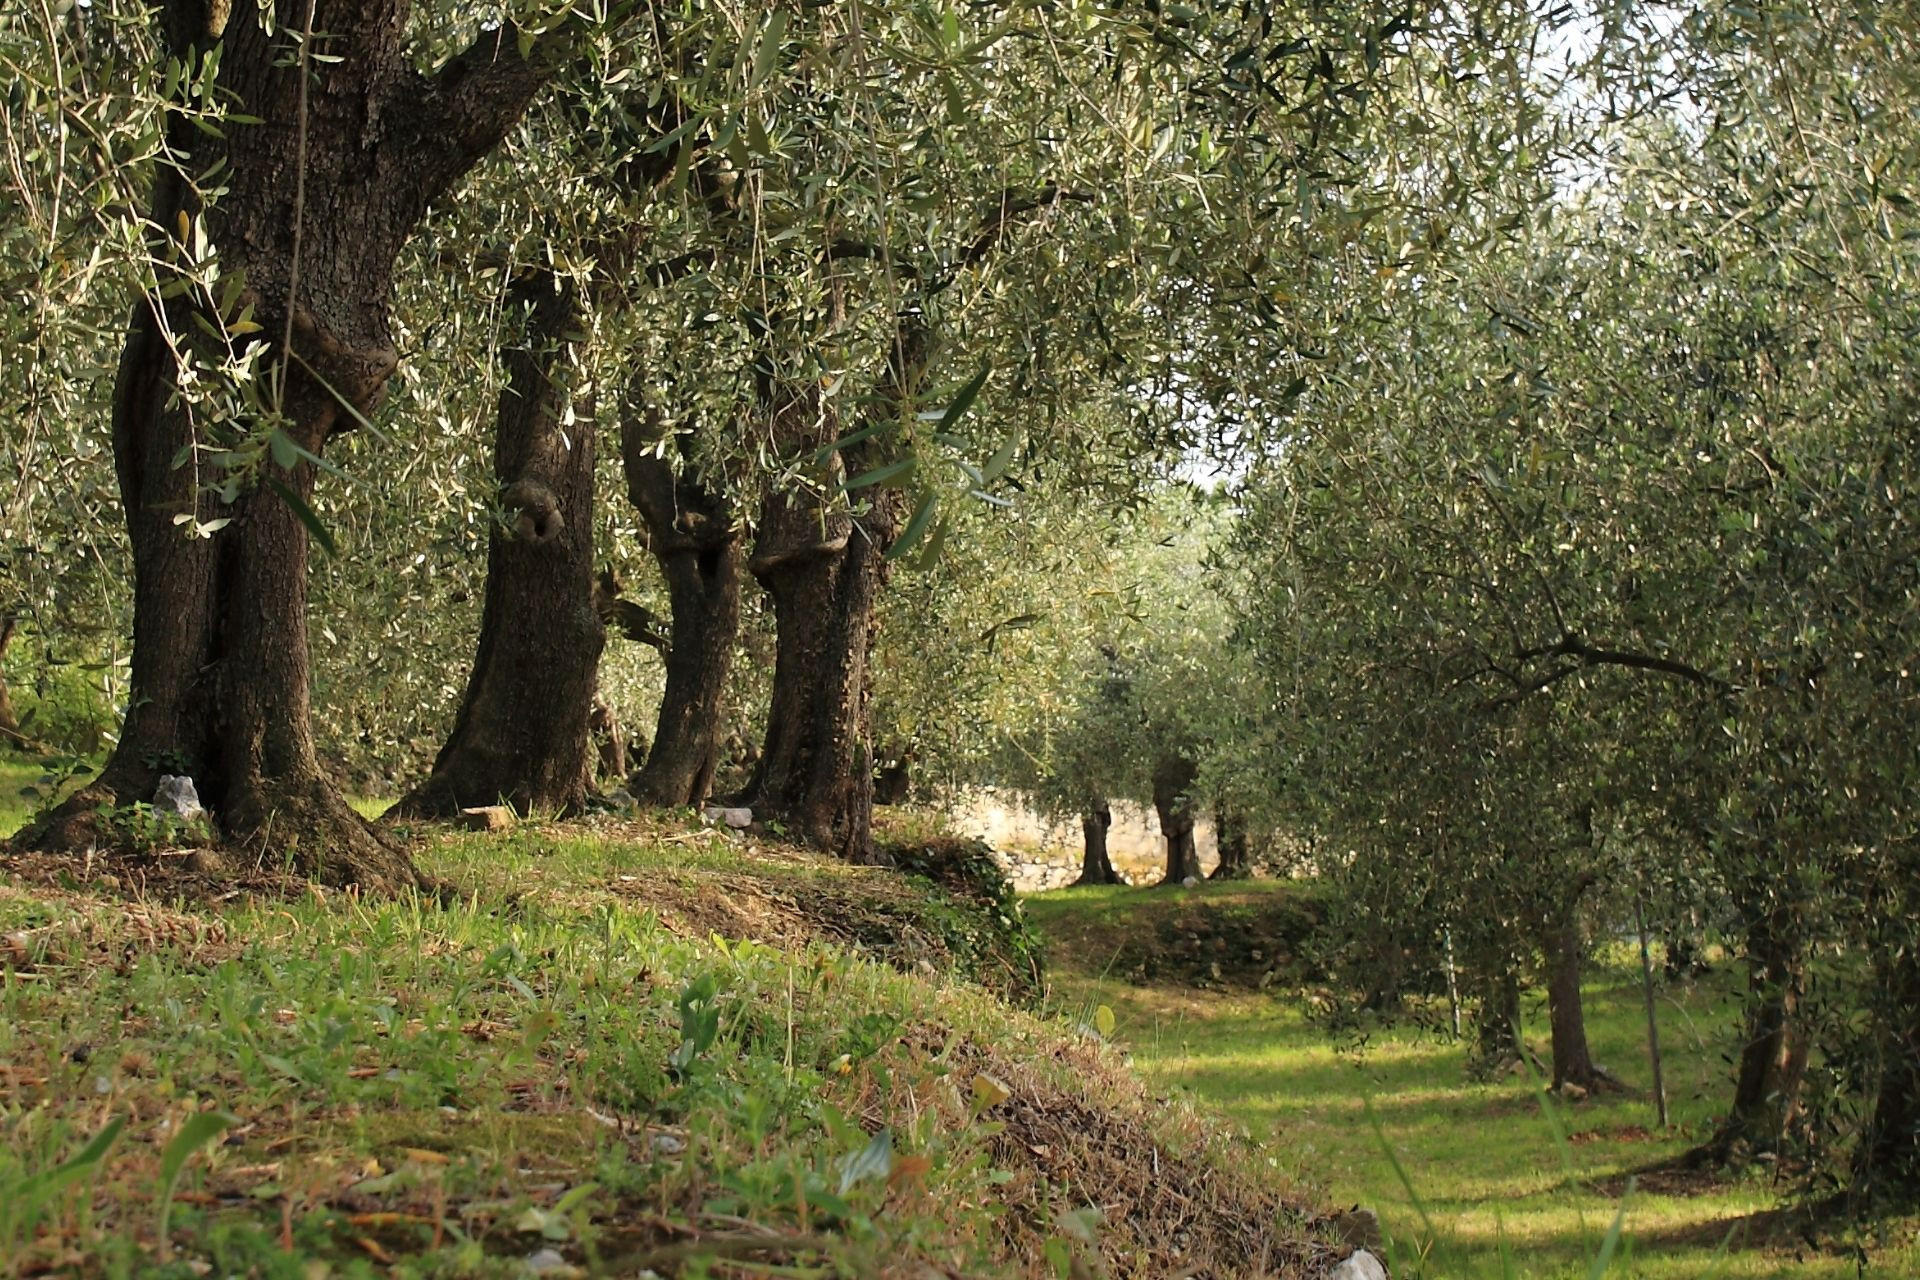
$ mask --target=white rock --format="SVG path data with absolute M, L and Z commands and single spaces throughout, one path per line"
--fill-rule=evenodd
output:
M 205 811 L 199 799 L 194 782 L 190 777 L 177 775 L 162 775 L 158 781 L 153 802 L 155 808 L 172 813 L 185 820 L 191 821 L 204 816 Z
M 1195 876 L 1188 876 L 1182 880 L 1183 887 L 1189 888 L 1196 887 L 1200 881 Z
M 1376 1256 L 1365 1249 L 1356 1251 L 1328 1274 L 1327 1280 L 1388 1280 L 1388 1274 L 1384 1266 Z

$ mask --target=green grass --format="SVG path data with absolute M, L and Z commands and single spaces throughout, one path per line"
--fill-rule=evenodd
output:
M 1055 949 L 1055 984 L 1067 1007 L 1084 1010 L 1104 1003 L 1116 1013 L 1116 1037 L 1150 1080 L 1219 1108 L 1272 1146 L 1282 1166 L 1322 1184 L 1336 1205 L 1364 1204 L 1378 1211 L 1403 1278 L 1424 1250 L 1428 1277 L 1585 1277 L 1622 1202 L 1596 1188 L 1689 1147 L 1708 1131 L 1731 1086 L 1726 1066 L 1738 1005 L 1728 972 L 1662 990 L 1660 1012 L 1674 1130 L 1659 1134 L 1653 1101 L 1644 1092 L 1546 1110 L 1538 1081 L 1516 1076 L 1481 1085 L 1467 1079 L 1462 1045 L 1405 1031 L 1377 1032 L 1360 1054 L 1339 1054 L 1304 1016 L 1301 994 L 1241 994 L 1131 985 L 1106 972 L 1121 930 L 1144 930 L 1143 914 L 1167 909 L 1136 890 L 1062 890 L 1028 899 L 1029 916 L 1048 938 L 1071 937 L 1079 951 Z M 1776 1188 L 1758 1175 L 1683 1195 L 1638 1188 L 1626 1201 L 1623 1237 L 1609 1276 L 1678 1280 L 1682 1277 L 1909 1277 L 1920 1273 L 1912 1223 L 1894 1223 L 1863 1273 L 1847 1258 L 1777 1247 L 1720 1246 L 1746 1216 L 1777 1206 Z M 1597 1059 L 1643 1089 L 1650 1079 L 1637 965 L 1623 951 L 1592 974 L 1586 994 L 1589 1036 Z M 1295 892 L 1291 885 L 1206 886 L 1203 893 Z M 1545 1011 L 1536 1001 L 1526 1010 L 1536 1046 L 1545 1052 Z
M 317 890 L 204 905 L 124 900 L 91 884 L 29 885 L 0 874 L 0 1278 L 54 1272 L 87 1276 L 527 1276 L 533 1258 L 555 1266 L 545 1274 L 876 1276 L 884 1274 L 1052 1275 L 1095 1234 L 1111 1274 L 1166 1275 L 1171 1241 L 1194 1258 L 1255 1239 L 1285 1275 L 1310 1275 L 1312 1228 L 1296 1222 L 1231 1141 L 1181 1108 L 1154 1107 L 1106 1050 L 1066 1028 L 1019 1012 L 941 968 L 969 956 L 939 947 L 968 908 L 922 882 L 659 822 L 599 829 L 524 824 L 505 837 L 458 835 L 428 845 L 423 865 L 462 891 L 461 901 L 375 900 Z M 886 924 L 893 966 L 858 948 L 808 942 L 864 911 Z M 1078 1211 L 1094 1200 L 1128 1206 L 1102 1225 Z M 782 947 L 739 938 L 788 936 Z

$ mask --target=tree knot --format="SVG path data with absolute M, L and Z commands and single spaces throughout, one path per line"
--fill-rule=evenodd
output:
M 538 481 L 522 478 L 507 487 L 502 496 L 502 503 L 507 511 L 513 538 L 537 546 L 543 546 L 554 542 L 564 528 L 563 512 L 559 500 L 551 490 Z

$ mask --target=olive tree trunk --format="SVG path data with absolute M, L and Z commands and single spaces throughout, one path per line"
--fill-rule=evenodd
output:
M 1083 835 L 1083 858 L 1081 871 L 1074 885 L 1109 885 L 1123 883 L 1111 862 L 1108 845 L 1108 837 L 1112 824 L 1112 814 L 1108 802 L 1103 798 L 1095 797 L 1089 804 L 1081 819 Z
M 1250 837 L 1244 820 L 1230 806 L 1220 805 L 1215 808 L 1215 829 L 1219 860 L 1210 878 L 1219 880 L 1246 879 L 1253 874 Z
M 1179 886 L 1188 879 L 1200 877 L 1200 869 L 1195 834 L 1195 811 L 1191 791 L 1198 776 L 1197 765 L 1183 753 L 1167 753 L 1156 764 L 1152 779 L 1152 797 L 1166 848 L 1167 862 L 1162 885 Z
M 873 742 L 869 658 L 875 627 L 875 607 L 887 574 L 885 554 L 899 527 L 898 495 L 882 490 L 858 516 L 804 498 L 773 494 L 764 505 L 750 568 L 773 602 L 777 636 L 774 679 L 762 752 L 745 797 L 757 814 L 787 822 L 810 844 L 854 862 L 872 862 Z
M 712 791 L 722 736 L 722 712 L 741 615 L 742 533 L 724 496 L 703 484 L 690 459 L 682 458 L 679 466 L 658 451 L 659 431 L 653 423 L 630 415 L 622 428 L 622 457 L 629 498 L 644 522 L 648 549 L 656 559 L 667 584 L 672 615 L 669 642 L 665 652 L 666 680 L 651 749 L 633 785 L 638 798 L 663 806 L 700 806 Z
M 1585 943 L 1580 925 L 1578 907 L 1580 892 L 1574 893 L 1547 918 L 1541 934 L 1541 946 L 1546 968 L 1548 1004 L 1551 1034 L 1552 1070 L 1551 1088 L 1558 1090 L 1571 1085 L 1591 1092 L 1612 1083 L 1594 1064 L 1586 1032 L 1582 989 Z
M 507 287 L 505 316 L 519 331 L 501 352 L 507 374 L 495 419 L 494 470 L 502 516 L 490 530 L 485 598 L 476 654 L 455 724 L 428 777 L 392 808 L 391 816 L 450 817 L 466 806 L 502 803 L 522 812 L 576 813 L 593 791 L 596 751 L 590 734 L 604 630 L 594 606 L 594 434 L 592 398 L 574 390 L 574 351 L 583 319 L 575 288 L 544 270 L 528 270 Z
M 1911 1211 L 1920 1204 L 1920 960 L 1911 949 L 1885 949 L 1877 970 L 1888 1019 L 1881 1038 L 1881 1076 L 1872 1111 L 1855 1158 L 1854 1176 L 1855 1192 L 1884 1202 L 1897 1211 Z
M 44 848 L 76 850 L 113 841 L 97 810 L 151 798 L 159 773 L 191 772 L 228 842 L 326 881 L 389 889 L 421 883 L 408 856 L 352 810 L 315 755 L 308 698 L 307 575 L 314 468 L 329 439 L 370 409 L 397 363 L 387 316 L 396 259 L 430 205 L 501 138 L 547 75 L 543 62 L 520 58 L 512 30 L 491 32 L 429 79 L 406 58 L 409 3 L 281 2 L 270 36 L 256 5 L 219 6 L 220 25 L 205 4 L 171 2 L 158 14 L 171 57 L 198 56 L 222 44 L 216 96 L 258 123 L 229 122 L 215 139 L 176 116 L 166 127 L 183 168 L 159 170 L 152 213 L 157 287 L 135 304 L 113 394 L 115 464 L 132 547 L 135 609 L 131 693 L 121 736 L 101 775 L 26 837 Z M 223 423 L 182 396 L 182 360 L 217 364 L 225 346 L 203 333 L 229 331 L 246 307 L 258 329 L 232 340 L 253 355 L 275 417 Z M 271 427 L 276 446 L 252 474 L 211 474 L 208 460 Z M 245 283 L 228 309 L 174 279 L 214 253 L 224 279 Z M 293 35 L 307 25 L 326 34 L 326 64 L 306 64 Z M 196 190 L 223 185 L 217 205 L 202 207 Z M 221 478 L 238 481 L 226 502 L 212 488 Z M 219 164 L 218 182 L 198 182 Z
M 1779 1149 L 1797 1121 L 1809 1046 L 1801 1018 L 1807 974 L 1791 907 L 1770 909 L 1750 925 L 1747 938 L 1749 986 L 1745 1031 L 1738 1056 L 1735 1092 L 1729 1112 L 1709 1147 L 1722 1157 Z

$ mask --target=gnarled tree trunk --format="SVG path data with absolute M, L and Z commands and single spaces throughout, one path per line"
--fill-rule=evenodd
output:
M 631 415 L 622 425 L 622 456 L 629 497 L 646 526 L 648 550 L 655 556 L 667 583 L 672 614 L 669 646 L 665 652 L 666 681 L 652 746 L 633 786 L 641 799 L 663 806 L 695 806 L 704 803 L 712 789 L 722 734 L 721 714 L 741 617 L 741 532 L 723 495 L 705 486 L 687 458 L 678 469 L 656 451 L 658 426 Z
M 1167 864 L 1161 885 L 1179 886 L 1188 879 L 1200 877 L 1200 868 L 1195 835 L 1195 811 L 1191 790 L 1198 777 L 1198 768 L 1191 759 L 1180 753 L 1168 753 L 1156 763 L 1152 780 L 1153 801 L 1166 848 Z
M 1123 883 L 1111 862 L 1108 845 L 1108 837 L 1112 824 L 1112 815 L 1110 806 L 1104 797 L 1094 797 L 1082 815 L 1083 847 L 1082 869 L 1074 885 L 1109 885 Z
M 192 170 L 160 169 L 152 214 L 160 287 L 136 304 L 113 395 L 115 463 L 133 551 L 135 620 L 131 696 L 120 740 L 100 776 L 27 837 L 43 847 L 76 849 L 113 840 L 96 816 L 99 807 L 149 800 L 160 772 L 190 772 L 229 841 L 329 882 L 391 888 L 421 883 L 409 857 L 350 808 L 318 762 L 310 725 L 306 609 L 310 498 L 317 459 L 330 437 L 370 409 L 396 363 L 387 313 L 396 258 L 430 205 L 505 133 L 547 74 L 543 64 L 521 58 L 511 30 L 494 31 L 428 79 L 406 60 L 408 3 L 280 2 L 271 37 L 256 6 L 210 7 L 181 0 L 160 10 L 170 55 L 197 57 L 222 43 L 216 96 L 259 123 L 228 123 L 216 139 L 177 117 L 168 122 L 172 153 Z M 272 454 L 293 464 L 263 460 L 229 503 L 215 496 L 205 460 L 240 442 L 233 428 L 178 397 L 181 358 L 194 359 L 203 324 L 217 331 L 237 320 L 250 306 L 257 366 L 278 406 Z M 216 252 L 226 280 L 245 280 L 231 311 L 217 314 L 195 289 L 169 290 L 173 270 Z M 326 33 L 327 64 L 309 64 L 294 36 L 303 29 Z M 224 193 L 213 207 L 200 206 L 196 181 L 218 163 Z M 224 343 L 203 342 L 209 365 L 222 359 Z M 173 241 L 192 231 L 191 254 Z
M 507 287 L 506 314 L 520 333 L 502 352 L 508 376 L 497 406 L 493 465 L 506 520 L 490 531 L 485 600 L 476 655 L 455 724 L 428 777 L 389 811 L 393 816 L 452 816 L 465 806 L 504 803 L 519 811 L 578 812 L 593 789 L 595 753 L 590 729 L 604 632 L 593 602 L 594 440 L 592 400 L 574 389 L 571 358 L 583 320 L 574 287 L 543 270 L 526 270 Z
M 801 497 L 773 494 L 764 505 L 750 569 L 773 599 L 777 637 L 774 683 L 762 753 L 745 798 L 756 813 L 791 823 L 808 843 L 855 862 L 871 862 L 877 856 L 872 842 L 873 762 L 869 659 L 878 595 L 887 575 L 885 552 L 899 529 L 898 494 L 878 490 L 868 509 L 856 517 Z

